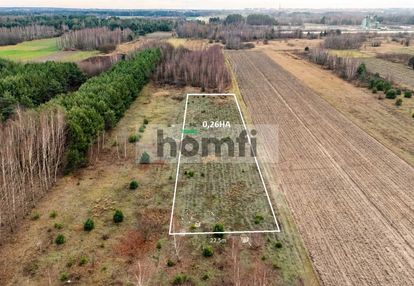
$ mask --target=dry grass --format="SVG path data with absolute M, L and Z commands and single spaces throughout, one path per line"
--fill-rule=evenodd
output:
M 182 46 L 191 50 L 200 50 L 207 47 L 208 46 L 208 42 L 207 40 L 197 39 L 174 38 L 169 38 L 171 39 L 166 40 L 170 43 L 175 47 Z
M 181 237 L 168 236 L 169 219 L 174 181 L 170 179 L 175 173 L 176 163 L 161 163 L 142 166 L 135 163 L 137 148 L 126 141 L 129 135 L 136 132 L 146 117 L 150 122 L 140 138 L 139 152 L 155 147 L 155 132 L 159 126 L 180 126 L 184 109 L 184 95 L 188 92 L 197 92 L 197 89 L 157 88 L 148 84 L 110 135 L 105 133 L 105 140 L 101 137 L 90 157 L 91 165 L 75 174 L 59 179 L 57 184 L 41 201 L 32 212 L 41 214 L 38 220 L 25 219 L 20 228 L 13 235 L 13 239 L 0 247 L 0 280 L 2 285 L 58 285 L 61 273 L 66 273 L 72 281 L 85 285 L 122 285 L 144 281 L 146 285 L 169 285 L 175 275 L 183 273 L 189 276 L 194 283 L 202 285 L 234 285 L 233 275 L 227 275 L 234 269 L 240 269 L 241 273 L 254 274 L 242 276 L 247 284 L 254 285 L 254 279 L 265 279 L 267 283 L 297 285 L 306 280 L 306 268 L 302 262 L 307 259 L 298 235 L 290 231 L 281 237 L 277 236 L 251 237 L 252 245 L 241 244 L 239 236 L 230 237 L 222 244 L 212 243 L 214 255 L 207 259 L 201 255 L 202 246 L 210 244 L 209 236 Z M 232 262 L 231 238 L 239 242 L 240 259 Z M 95 229 L 88 233 L 83 230 L 83 222 L 90 217 L 95 221 Z M 119 224 L 113 223 L 112 218 L 115 209 L 120 209 L 124 214 L 124 221 Z M 59 232 L 65 235 L 67 243 L 58 246 L 53 242 Z M 139 182 L 139 188 L 133 192 L 127 188 L 133 178 Z M 275 249 L 274 244 L 282 239 L 283 248 Z M 206 272 L 210 277 L 206 282 L 201 279 Z M 48 217 L 53 210 L 57 212 L 56 218 Z M 176 264 L 172 267 L 166 266 L 169 259 Z M 61 229 L 54 228 L 55 223 L 61 224 Z
M 255 46 L 255 50 L 264 50 L 285 51 L 304 51 L 305 47 L 313 48 L 321 46 L 322 40 L 318 39 L 309 40 L 307 39 L 290 39 L 288 40 L 273 40 L 269 41 L 267 45 L 263 44 L 263 42 L 262 41 L 256 42 L 254 42 Z

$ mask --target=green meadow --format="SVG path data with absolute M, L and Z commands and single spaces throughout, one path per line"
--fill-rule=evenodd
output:
M 100 53 L 97 51 L 62 51 L 58 49 L 57 42 L 57 38 L 50 38 L 48 39 L 44 39 L 28 41 L 24 42 L 14 45 L 4 46 L 0 47 L 0 58 L 3 58 L 15 61 L 23 62 L 36 61 L 43 61 L 52 60 L 62 62 L 74 62 L 82 60 Z

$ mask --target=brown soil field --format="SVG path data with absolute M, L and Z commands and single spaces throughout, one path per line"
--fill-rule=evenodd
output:
M 403 98 L 403 105 L 400 107 L 396 107 L 393 100 L 378 100 L 378 95 L 373 94 L 370 90 L 363 88 L 359 88 L 341 79 L 330 71 L 322 69 L 318 66 L 300 58 L 288 52 L 277 52 L 270 50 L 263 51 L 272 59 L 277 62 L 320 96 L 351 120 L 357 125 L 414 167 L 414 121 L 412 117 L 414 110 L 414 99 Z
M 265 149 L 279 148 L 279 163 L 265 165 L 266 173 L 272 173 L 277 189 L 273 192 L 276 197 L 281 191 L 286 197 L 316 270 L 324 285 L 410 285 L 414 283 L 414 199 L 412 195 L 412 187 L 414 183 L 414 168 L 404 161 L 369 135 L 295 77 L 263 53 L 255 51 L 227 52 L 238 81 L 241 95 L 246 103 L 254 124 L 274 124 L 274 133 L 278 133 L 278 144 L 264 136 L 262 143 Z M 267 134 L 258 128 L 259 134 Z M 286 231 L 282 222 L 282 232 Z

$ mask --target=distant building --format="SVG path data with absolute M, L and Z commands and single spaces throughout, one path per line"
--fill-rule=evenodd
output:
M 361 25 L 363 29 L 380 29 L 380 23 L 377 19 L 377 16 L 375 15 L 373 16 L 367 16 L 362 20 L 362 24 Z

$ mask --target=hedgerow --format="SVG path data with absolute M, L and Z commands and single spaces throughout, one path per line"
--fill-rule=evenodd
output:
M 96 77 L 90 79 L 80 87 L 78 91 L 58 98 L 51 103 L 63 106 L 66 110 L 66 119 L 68 127 L 68 132 L 69 142 L 67 150 L 67 171 L 70 171 L 86 163 L 86 153 L 100 131 L 113 127 L 120 119 L 133 101 L 138 96 L 139 92 L 148 81 L 151 73 L 155 68 L 161 56 L 160 49 L 147 49 L 133 56 L 128 61 L 122 61 L 113 66 L 110 70 Z

